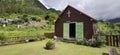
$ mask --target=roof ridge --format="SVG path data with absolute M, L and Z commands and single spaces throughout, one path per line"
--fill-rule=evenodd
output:
M 70 5 L 69 5 L 65 8 L 70 7 L 83 14 L 89 17 L 95 21 L 97 20 L 92 17 L 81 11 Z

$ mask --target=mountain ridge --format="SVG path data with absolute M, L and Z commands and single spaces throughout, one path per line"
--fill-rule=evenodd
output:
M 118 17 L 116 18 L 107 20 L 107 22 L 116 23 L 120 22 L 120 17 Z
M 27 14 L 40 15 L 46 14 L 51 12 L 56 13 L 56 10 L 52 11 L 54 10 L 50 10 L 45 7 L 39 0 L 8 0 L 10 1 L 6 0 L 0 0 L 0 17 L 9 16 L 7 15 L 14 14 Z

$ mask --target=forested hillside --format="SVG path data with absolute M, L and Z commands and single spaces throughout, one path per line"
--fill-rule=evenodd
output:
M 101 32 L 107 35 L 120 35 L 120 23 L 116 23 L 104 22 L 98 22 L 97 24 L 99 29 L 100 29 Z
M 43 14 L 41 15 L 52 12 L 48 10 L 37 0 L 0 0 L 0 17 L 4 17 L 12 14 L 29 14 L 36 15 L 40 15 Z

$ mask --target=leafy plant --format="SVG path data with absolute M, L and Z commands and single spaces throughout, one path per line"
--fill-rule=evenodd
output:
M 88 45 L 88 41 L 85 39 L 81 40 L 76 41 L 77 44 L 82 45 Z
M 55 43 L 53 41 L 49 40 L 46 44 L 48 46 L 54 45 Z
M 77 41 L 76 43 L 82 45 L 84 45 L 94 47 L 100 47 L 104 45 L 106 41 L 105 40 L 104 38 L 101 38 L 101 36 L 97 36 L 97 37 L 87 40 L 87 39 Z
M 4 33 L 0 33 L 0 40 L 2 40 L 2 41 L 6 39 L 6 37 Z
M 46 44 L 46 49 L 51 49 L 55 48 L 55 43 L 51 40 L 49 40 Z

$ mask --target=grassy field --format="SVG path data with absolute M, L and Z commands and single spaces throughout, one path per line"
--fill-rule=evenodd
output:
M 40 35 L 44 35 L 44 33 L 49 32 L 54 32 L 52 31 L 40 30 L 36 31 L 0 31 L 0 33 L 6 34 L 4 35 L 7 37 L 18 37 L 31 36 Z
M 71 43 L 66 43 L 58 41 L 54 42 L 56 43 L 56 48 L 52 50 L 48 50 L 44 49 L 45 45 L 45 43 L 50 39 L 46 39 L 46 40 L 34 42 L 22 44 L 11 45 L 5 46 L 0 46 L 0 55 L 102 55 L 103 52 L 109 52 L 109 49 L 112 47 L 108 47 L 96 48 L 86 46 L 78 45 Z M 119 48 L 115 48 L 118 50 L 119 49 L 120 50 Z
M 43 35 L 45 34 L 43 33 L 50 32 L 54 32 L 53 29 L 54 31 L 54 26 L 52 25 L 50 29 L 50 25 L 49 25 L 43 29 L 42 29 L 39 27 L 33 27 L 23 28 L 19 28 L 19 29 L 14 25 L 10 25 L 12 26 L 5 27 L 5 28 L 0 26 L 0 34 L 4 34 L 6 38 L 7 37 L 19 37 L 30 36 Z

